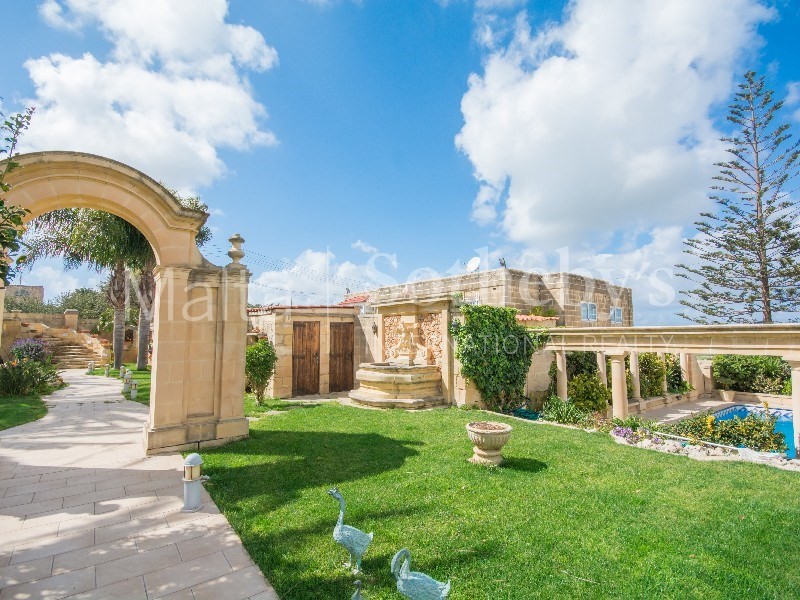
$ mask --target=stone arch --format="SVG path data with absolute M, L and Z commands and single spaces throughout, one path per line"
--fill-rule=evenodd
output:
M 20 165 L 5 179 L 12 187 L 5 197 L 9 203 L 28 209 L 30 219 L 60 208 L 92 208 L 115 214 L 136 226 L 151 243 L 156 257 L 156 297 L 153 309 L 154 327 L 154 346 L 150 412 L 144 438 L 146 451 L 150 453 L 189 449 L 219 444 L 246 436 L 249 428 L 243 412 L 247 290 L 250 273 L 239 261 L 243 255 L 238 249 L 229 253 L 233 261 L 224 267 L 214 265 L 204 259 L 195 242 L 195 236 L 207 218 L 207 213 L 183 208 L 162 185 L 132 167 L 105 157 L 75 152 L 39 152 L 17 156 L 14 160 Z M 238 236 L 230 240 L 239 248 L 242 241 Z

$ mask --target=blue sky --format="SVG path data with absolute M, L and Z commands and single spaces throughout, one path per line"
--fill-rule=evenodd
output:
M 512 266 L 538 270 L 569 269 L 633 286 L 637 324 L 677 322 L 672 267 L 681 260 L 681 239 L 694 233 L 688 225 L 709 205 L 706 195 L 715 160 L 725 159 L 718 138 L 724 130 L 725 107 L 737 80 L 750 67 L 764 72 L 778 95 L 790 99 L 783 116 L 800 126 L 799 2 L 740 0 L 578 0 L 574 2 L 499 0 L 293 0 L 245 1 L 46 0 L 18 4 L 7 35 L 0 93 L 5 112 L 36 104 L 34 123 L 24 141 L 26 150 L 71 149 L 104 154 L 135 166 L 174 188 L 198 193 L 211 208 L 215 239 L 204 253 L 220 263 L 228 235 L 236 231 L 246 238 L 254 302 L 338 302 L 344 289 L 458 272 L 471 256 L 481 255 L 484 267 L 496 267 L 501 256 Z M 22 276 L 25 283 L 45 283 L 49 296 L 98 278 L 84 271 L 61 274 L 58 262 L 49 262 Z

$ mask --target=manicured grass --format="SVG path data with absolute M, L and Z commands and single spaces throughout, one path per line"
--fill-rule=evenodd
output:
M 245 394 L 245 403 L 244 408 L 245 416 L 261 416 L 270 411 L 284 411 L 297 408 L 313 408 L 316 404 L 306 402 L 297 402 L 282 400 L 279 398 L 265 398 L 260 404 L 256 403 L 255 397 L 252 393 Z
M 376 534 L 363 562 L 364 595 L 372 600 L 399 598 L 389 568 L 390 557 L 403 546 L 411 549 L 413 567 L 441 580 L 452 579 L 452 599 L 526 598 L 800 598 L 800 558 L 795 548 L 800 537 L 800 474 L 744 463 L 709 463 L 618 445 L 607 435 L 491 417 L 514 425 L 503 468 L 489 469 L 467 463 L 471 451 L 464 427 L 469 420 L 486 420 L 487 414 L 454 409 L 415 413 L 359 410 L 332 403 L 265 417 L 252 425 L 250 438 L 221 448 L 204 450 L 205 472 L 211 476 L 207 489 L 244 541 L 245 546 L 283 599 L 349 598 L 354 577 L 341 567 L 347 553 L 331 539 L 339 507 L 325 491 L 337 484 L 348 502 L 345 523 Z
M 151 371 L 148 369 L 143 371 L 135 370 L 135 363 L 130 363 L 125 365 L 127 369 L 131 369 L 132 379 L 138 382 L 137 398 L 133 401 L 149 406 L 151 379 Z M 104 376 L 104 367 L 102 368 L 96 368 L 91 375 Z M 119 374 L 119 369 L 110 369 L 110 376 L 117 379 Z M 130 400 L 130 393 L 124 394 L 126 399 Z
M 38 395 L 33 395 L 29 396 L 19 397 L 14 396 L 6 397 L 0 397 L 0 430 L 3 430 L 37 420 L 46 415 L 47 411 L 45 404 Z

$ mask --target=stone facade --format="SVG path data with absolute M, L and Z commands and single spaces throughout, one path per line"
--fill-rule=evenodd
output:
M 632 289 L 614 285 L 606 281 L 568 273 L 541 274 L 503 268 L 380 288 L 369 293 L 371 303 L 376 306 L 388 305 L 410 301 L 423 303 L 447 298 L 455 303 L 480 304 L 515 307 L 524 315 L 536 306 L 554 310 L 558 318 L 557 325 L 574 327 L 619 326 L 633 326 Z M 595 320 L 581 319 L 581 302 L 594 304 Z M 611 307 L 620 308 L 621 323 L 611 323 Z
M 372 350 L 370 345 L 366 343 L 366 335 L 373 336 L 372 331 L 361 331 L 361 344 L 359 344 L 358 309 L 350 307 L 302 306 L 278 306 L 274 307 L 248 309 L 249 331 L 257 337 L 265 337 L 273 343 L 278 358 L 275 369 L 275 373 L 267 389 L 266 394 L 273 397 L 286 398 L 293 396 L 293 370 L 294 322 L 319 322 L 319 377 L 318 394 L 328 394 L 330 390 L 330 323 L 354 323 L 354 374 L 362 360 L 371 362 L 368 357 Z
M 30 299 L 35 300 L 41 303 L 44 301 L 44 286 L 32 286 L 13 284 L 6 287 L 6 296 L 8 297 Z
M 420 344 L 426 347 L 432 356 L 433 364 L 437 366 L 441 365 L 443 353 L 443 345 L 444 337 L 441 319 L 441 313 L 424 313 L 420 322 Z

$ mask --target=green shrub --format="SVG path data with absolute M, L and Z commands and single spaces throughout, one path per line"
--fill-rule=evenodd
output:
M 715 382 L 723 388 L 736 391 L 757 393 L 780 394 L 787 390 L 787 382 L 789 382 L 788 390 L 790 394 L 791 369 L 789 365 L 779 357 L 768 356 L 714 355 L 712 363 L 712 371 Z
M 744 447 L 760 451 L 785 451 L 786 447 L 784 435 L 774 430 L 777 417 L 770 414 L 752 414 L 742 419 L 738 417 L 728 420 L 719 420 L 713 414 L 706 412 L 694 415 L 677 423 L 662 426 L 661 431 L 695 440 L 701 440 L 736 447 Z
M 658 396 L 663 396 L 663 382 L 666 372 L 666 368 L 665 361 L 656 353 L 640 353 L 639 358 L 640 378 L 641 394 L 642 398 L 648 398 Z
M 688 381 L 684 381 L 680 361 L 680 354 L 666 354 L 665 356 L 668 391 L 670 393 L 684 394 L 692 389 Z
M 575 425 L 582 424 L 590 414 L 577 408 L 573 403 L 568 400 L 564 400 L 554 395 L 544 402 L 542 410 L 540 414 L 541 419 L 558 423 Z
M 461 362 L 461 374 L 474 383 L 488 409 L 503 412 L 510 411 L 525 403 L 524 392 L 525 382 L 531 363 L 533 353 L 545 345 L 550 336 L 545 329 L 531 330 L 519 324 L 516 319 L 517 309 L 504 307 L 463 305 L 460 309 L 465 322 L 453 321 L 449 328 L 455 342 L 455 356 Z
M 268 339 L 262 338 L 246 349 L 245 365 L 247 381 L 256 398 L 257 404 L 263 400 L 266 388 L 274 372 L 277 356 L 274 346 Z
M 574 406 L 584 412 L 605 412 L 611 399 L 611 390 L 603 384 L 599 376 L 583 373 L 574 377 L 568 384 L 568 396 Z
M 611 420 L 611 424 L 616 427 L 632 429 L 632 431 L 636 431 L 640 429 L 653 430 L 656 425 L 656 421 L 643 419 L 640 415 L 630 415 L 624 419 L 620 418 L 614 418 Z
M 599 372 L 597 364 L 597 353 L 590 351 L 574 351 L 566 353 L 567 376 L 568 380 L 582 374 L 595 375 Z M 549 394 L 552 396 L 557 394 L 557 365 L 555 360 L 550 364 L 549 375 L 550 379 Z
M 56 368 L 47 361 L 41 362 L 27 359 L 13 360 L 0 365 L 0 396 L 23 396 L 35 393 L 45 394 L 60 386 L 61 382 Z

